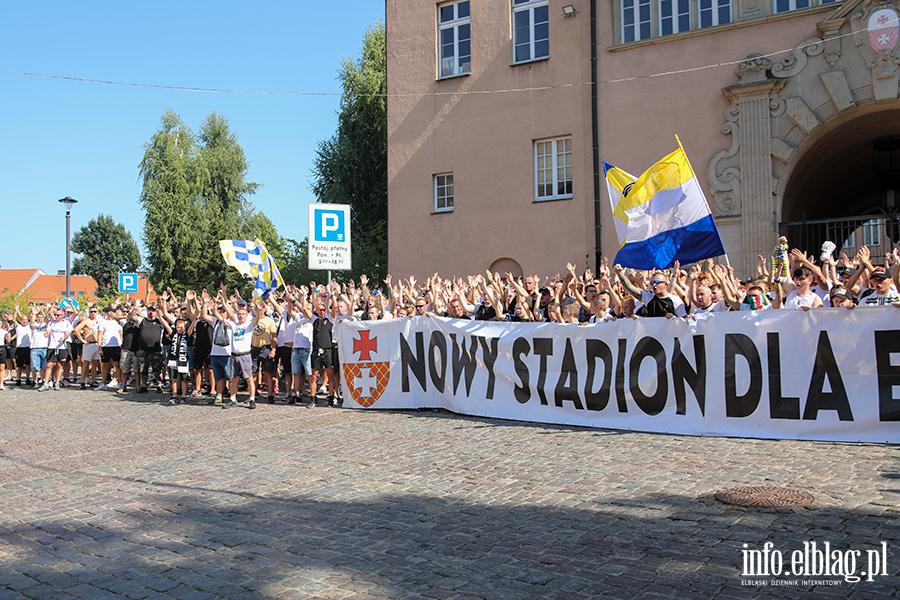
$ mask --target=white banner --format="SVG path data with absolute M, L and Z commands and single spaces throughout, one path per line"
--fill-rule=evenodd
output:
M 692 320 L 641 319 L 586 326 L 478 321 L 417 317 L 378 321 L 343 321 L 337 326 L 345 407 L 390 409 L 443 408 L 461 414 L 536 422 L 666 433 L 784 439 L 900 443 L 900 309 L 888 307 L 799 311 L 777 310 L 717 314 Z

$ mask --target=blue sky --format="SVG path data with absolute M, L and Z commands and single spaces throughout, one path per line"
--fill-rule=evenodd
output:
M 80 201 L 72 210 L 72 233 L 102 213 L 125 225 L 140 246 L 143 221 L 138 168 L 144 145 L 159 127 L 160 116 L 169 107 L 196 133 L 208 113 L 215 111 L 226 117 L 251 163 L 247 180 L 263 184 L 251 201 L 274 221 L 282 236 L 300 240 L 307 235 L 307 204 L 316 201 L 310 190 L 312 161 L 318 142 L 335 134 L 339 97 L 195 92 L 71 81 L 0 72 L 0 204 L 4 218 L 0 268 L 39 268 L 51 273 L 65 268 L 65 208 L 57 200 L 67 195 Z M 88 79 L 182 87 L 339 95 L 338 70 L 342 57 L 357 58 L 365 29 L 384 17 L 383 1 L 344 0 L 338 4 L 311 2 L 187 2 L 5 2 L 0 7 L 4 35 L 0 36 L 0 69 Z

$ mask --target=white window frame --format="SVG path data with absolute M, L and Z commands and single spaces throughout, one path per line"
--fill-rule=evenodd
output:
M 773 14 L 778 14 L 808 8 L 815 5 L 814 0 L 773 0 Z M 780 1 L 787 2 L 788 8 L 781 10 L 778 9 L 778 5 Z M 798 4 L 805 4 L 805 6 L 798 6 Z
M 621 36 L 622 43 L 629 43 L 647 39 L 653 38 L 652 23 L 652 4 L 651 0 L 621 0 Z M 626 16 L 630 10 L 633 14 L 634 18 L 631 24 L 627 23 Z M 646 10 L 646 18 L 642 19 L 640 11 L 645 8 Z M 630 30 L 632 39 L 628 39 Z
M 438 15 L 438 38 L 437 42 L 438 50 L 438 78 L 444 78 L 467 74 L 471 72 L 471 36 L 470 1 L 466 0 L 437 5 Z M 450 9 L 452 13 L 450 20 L 442 21 L 444 9 Z M 449 45 L 444 43 L 445 32 L 451 32 L 453 40 Z M 448 46 L 452 48 L 453 55 L 445 58 L 444 51 Z M 460 9 L 464 4 L 466 15 L 462 17 L 459 16 Z M 461 39 L 460 33 L 468 30 L 468 37 Z M 460 53 L 468 43 L 468 54 Z M 463 62 L 464 57 L 467 61 Z
M 697 23 L 698 29 L 713 27 L 724 24 L 731 23 L 732 19 L 731 0 L 698 0 L 698 18 Z M 711 17 L 709 24 L 703 25 L 703 18 L 705 13 L 709 13 Z M 727 9 L 727 20 L 721 20 L 721 13 L 723 9 Z M 704 1 L 709 3 L 708 7 L 703 7 Z
M 572 198 L 574 190 L 573 171 L 572 136 L 538 140 L 534 141 L 534 184 L 535 202 Z M 565 187 L 560 194 L 560 183 Z M 551 193 L 546 193 L 548 184 Z
M 862 224 L 863 238 L 863 246 L 880 246 L 882 236 L 881 219 L 872 219 Z
M 549 57 L 549 0 L 512 0 L 513 64 L 545 59 Z M 547 10 L 547 21 L 541 21 L 540 25 L 546 26 L 547 30 L 546 38 L 536 39 L 538 25 L 535 20 L 535 11 L 543 8 Z M 520 43 L 518 33 L 518 18 L 519 14 L 527 14 L 528 22 L 528 41 Z M 527 43 L 528 56 L 519 58 L 517 49 L 526 47 Z M 539 45 L 546 42 L 546 48 L 545 53 Z M 539 56 L 537 52 L 544 52 Z
M 658 11 L 659 9 L 659 32 L 660 36 L 670 35 L 691 30 L 691 0 L 659 0 Z M 665 16 L 664 6 L 667 4 L 672 7 L 672 14 Z M 672 31 L 664 32 L 667 22 L 671 22 Z M 686 17 L 687 23 L 682 22 Z
M 434 202 L 434 213 L 451 212 L 454 210 L 454 189 L 453 172 L 445 173 L 435 174 L 433 178 Z

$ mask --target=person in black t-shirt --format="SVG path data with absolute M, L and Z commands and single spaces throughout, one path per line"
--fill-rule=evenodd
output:
M 120 367 L 122 371 L 122 381 L 117 393 L 124 393 L 127 389 L 127 384 L 132 372 L 136 373 L 135 378 L 137 383 L 137 374 L 140 369 L 140 364 L 138 361 L 138 351 L 139 347 L 138 340 L 139 327 L 137 321 L 141 317 L 133 306 L 129 306 L 126 315 L 126 320 L 122 327 L 122 341 L 120 363 Z
M 158 392 L 162 393 L 162 372 L 164 365 L 162 350 L 162 344 L 164 329 L 158 313 L 158 306 L 150 305 L 147 309 L 147 316 L 139 321 L 138 336 L 138 354 L 140 365 L 140 369 L 137 377 L 138 393 L 147 393 L 149 371 L 152 369 Z
M 311 361 L 312 373 L 310 389 L 314 390 L 317 385 L 319 375 L 322 374 L 328 388 L 328 406 L 337 406 L 336 390 L 337 384 L 334 369 L 333 354 L 333 322 L 323 302 L 316 304 L 315 317 L 312 326 L 313 332 Z M 312 392 L 313 399 L 316 392 Z

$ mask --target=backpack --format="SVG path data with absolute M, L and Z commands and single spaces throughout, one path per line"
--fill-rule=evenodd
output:
M 222 347 L 230 345 L 230 340 L 228 334 L 228 324 L 220 320 L 216 325 L 213 335 L 213 344 Z

